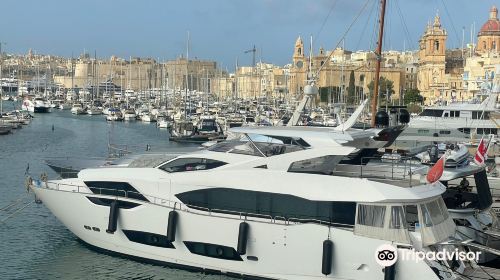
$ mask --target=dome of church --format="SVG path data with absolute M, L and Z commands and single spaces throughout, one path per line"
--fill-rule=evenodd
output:
M 481 27 L 480 31 L 480 35 L 484 33 L 489 33 L 487 34 L 493 33 L 491 32 L 500 34 L 500 22 L 497 16 L 498 14 L 498 9 L 494 6 L 493 6 L 490 11 L 490 16 L 487 22 Z

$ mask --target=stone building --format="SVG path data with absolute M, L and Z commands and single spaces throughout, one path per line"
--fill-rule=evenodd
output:
M 445 86 L 445 61 L 447 32 L 441 25 L 440 19 L 437 14 L 433 24 L 428 24 L 424 33 L 419 42 L 419 59 L 418 82 L 418 88 L 425 99 L 426 103 L 435 101 L 439 99 L 442 90 Z
M 355 100 L 366 98 L 369 91 L 368 85 L 374 80 L 376 60 L 375 55 L 371 52 L 365 52 L 359 51 L 354 53 L 340 48 L 327 52 L 322 48 L 320 48 L 318 54 L 310 58 L 304 55 L 304 46 L 301 38 L 296 39 L 292 61 L 289 72 L 289 94 L 293 96 L 301 96 L 304 87 L 307 83 L 307 76 L 310 66 L 313 74 L 317 74 L 316 83 L 318 87 L 323 88 L 335 89 L 335 92 L 329 92 L 328 102 L 345 102 L 350 73 L 354 71 L 356 89 L 354 94 L 359 97 Z M 392 51 L 383 53 L 383 61 L 380 76 L 393 81 L 395 94 L 390 98 L 394 100 L 399 99 L 399 95 L 405 88 L 405 64 L 402 53 Z
M 499 51 L 500 37 L 500 22 L 498 19 L 498 12 L 496 7 L 492 7 L 490 11 L 489 18 L 483 26 L 478 34 L 478 44 L 469 57 L 465 57 L 465 50 L 459 49 L 446 50 L 446 41 L 447 35 L 445 29 L 442 27 L 438 16 L 436 16 L 433 25 L 428 25 L 420 41 L 418 78 L 418 88 L 425 99 L 425 104 L 431 104 L 442 103 L 452 101 L 467 101 L 473 98 L 481 89 L 483 82 L 487 81 L 492 78 L 492 74 L 500 63 Z
M 54 82 L 66 88 L 86 88 L 110 81 L 124 89 L 132 89 L 136 91 L 140 91 L 149 88 L 159 88 L 166 84 L 168 75 L 164 66 L 152 59 L 137 58 L 133 58 L 129 61 L 113 56 L 108 60 L 102 60 L 91 58 L 87 55 L 83 55 L 75 60 L 68 60 L 66 67 L 69 71 L 64 75 L 54 75 Z
M 67 88 L 84 88 L 99 84 L 108 81 L 112 81 L 115 85 L 119 86 L 123 89 L 131 89 L 137 91 L 141 91 L 150 88 L 163 88 L 182 90 L 186 88 L 186 80 L 189 89 L 197 91 L 206 91 L 210 92 L 211 87 L 210 82 L 216 75 L 221 75 L 220 71 L 216 69 L 216 62 L 212 61 L 194 60 L 187 61 L 185 58 L 181 58 L 163 63 L 160 63 L 150 58 L 131 58 L 130 61 L 112 56 L 109 60 L 101 60 L 92 58 L 87 55 L 82 55 L 80 58 L 74 61 L 69 60 L 66 66 L 68 73 L 64 75 L 58 75 L 54 76 L 54 81 L 59 84 Z
M 182 57 L 165 63 L 168 79 L 168 88 L 179 90 L 186 89 L 186 82 L 187 80 L 188 89 L 205 92 L 210 92 L 212 87 L 211 84 L 211 80 L 221 73 L 217 69 L 217 65 L 215 61 L 208 61 L 195 59 L 193 60 L 188 60 Z

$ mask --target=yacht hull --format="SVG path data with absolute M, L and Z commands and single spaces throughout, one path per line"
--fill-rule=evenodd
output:
M 34 109 L 34 113 L 50 113 L 51 109 L 50 107 L 36 107 L 35 105 Z
M 230 275 L 269 279 L 290 279 L 294 280 L 323 279 L 384 279 L 382 268 L 375 262 L 374 251 L 384 241 L 354 235 L 351 228 L 341 228 L 318 224 L 294 224 L 277 219 L 255 218 L 206 212 L 179 206 L 162 199 L 150 198 L 155 203 L 125 198 L 118 199 L 137 205 L 129 209 L 119 208 L 115 233 L 106 232 L 109 222 L 110 206 L 94 204 L 87 197 L 115 200 L 115 196 L 101 196 L 90 193 L 85 187 L 70 189 L 52 189 L 31 186 L 37 198 L 74 234 L 84 242 L 96 248 L 146 261 L 211 272 L 219 272 Z M 153 239 L 143 243 L 130 240 L 125 233 L 129 231 L 153 234 L 159 238 L 166 235 L 171 207 L 177 207 L 178 219 L 175 239 L 169 248 L 158 246 Z M 398 279 L 414 279 L 414 275 L 418 275 L 422 279 L 439 279 L 428 265 L 423 262 L 401 261 L 398 265 Z M 239 224 L 243 222 L 249 223 L 249 231 L 246 255 L 231 254 L 229 258 L 223 258 L 228 250 L 235 252 L 238 245 Z M 322 275 L 322 245 L 325 240 L 333 241 L 332 273 L 328 276 Z M 209 251 L 214 247 L 216 253 Z M 188 244 L 195 244 L 193 249 Z M 200 246 L 205 249 L 199 250 Z

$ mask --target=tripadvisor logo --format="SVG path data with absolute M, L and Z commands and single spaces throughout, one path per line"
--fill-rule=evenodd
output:
M 398 257 L 396 248 L 391 245 L 387 244 L 382 244 L 377 248 L 375 252 L 375 256 L 376 262 L 380 265 L 384 267 L 393 266 L 396 262 Z
M 452 260 L 469 261 L 479 261 L 479 257 L 482 252 L 471 252 L 460 251 L 456 249 L 452 251 L 447 250 L 435 251 L 416 251 L 413 249 L 409 250 L 405 250 L 401 252 L 400 259 L 404 261 L 408 260 L 412 260 L 418 262 L 426 260 L 431 261 L 448 261 Z M 398 258 L 398 253 L 397 249 L 393 246 L 388 244 L 382 244 L 376 249 L 375 254 L 375 258 L 377 263 L 382 266 L 385 267 L 391 266 L 395 264 Z

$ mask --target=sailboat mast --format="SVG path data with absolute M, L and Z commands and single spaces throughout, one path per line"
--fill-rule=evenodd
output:
M 189 46 L 190 34 L 188 30 L 187 34 L 187 38 L 186 57 L 186 77 L 185 81 L 186 83 L 185 96 L 184 105 L 185 119 L 187 119 L 187 104 L 188 100 L 189 82 Z
M 375 54 L 376 56 L 376 67 L 374 84 L 372 100 L 371 107 L 372 116 L 371 121 L 371 126 L 375 128 L 375 117 L 377 110 L 378 97 L 380 72 L 382 55 L 382 48 L 383 38 L 384 24 L 386 4 L 386 0 L 381 0 L 381 6 L 379 26 L 379 33 L 377 47 Z

